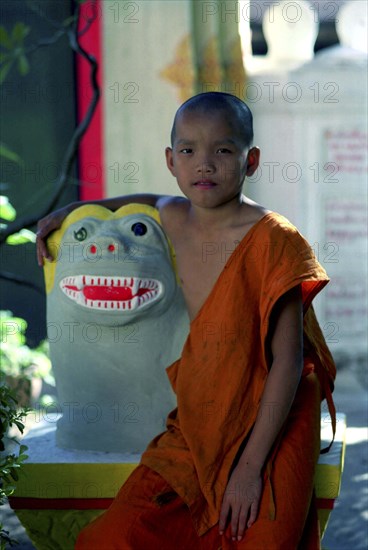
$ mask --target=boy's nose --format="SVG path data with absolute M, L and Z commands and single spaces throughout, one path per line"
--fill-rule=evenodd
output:
M 199 164 L 197 168 L 197 172 L 203 174 L 201 175 L 212 173 L 215 171 L 215 167 L 214 164 L 208 161 L 207 161 Z

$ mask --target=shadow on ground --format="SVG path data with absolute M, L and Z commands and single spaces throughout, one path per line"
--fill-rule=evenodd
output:
M 362 373 L 347 368 L 339 371 L 334 398 L 337 411 L 347 414 L 347 443 L 344 470 L 340 495 L 335 504 L 335 508 L 331 516 L 323 543 L 323 548 L 327 550 L 367 550 L 368 544 L 368 417 L 367 391 L 362 384 L 363 380 Z

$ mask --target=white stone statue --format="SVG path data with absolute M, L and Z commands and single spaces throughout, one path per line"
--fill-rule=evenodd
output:
M 51 357 L 55 376 L 58 396 L 63 415 L 58 421 L 56 440 L 58 446 L 65 448 L 134 453 L 143 451 L 149 440 L 165 429 L 165 417 L 175 406 L 175 396 L 170 387 L 165 368 L 179 358 L 188 329 L 188 318 L 181 290 L 176 277 L 173 251 L 160 225 L 158 211 L 148 206 L 130 204 L 114 213 L 100 206 L 85 205 L 71 213 L 65 220 L 61 228 L 49 237 L 48 244 L 57 260 L 45 266 L 47 296 L 47 318 Z
M 336 22 L 336 29 L 341 45 L 350 48 L 359 52 L 368 53 L 368 24 L 367 20 L 368 6 L 366 0 L 356 1 L 347 2 L 340 8 Z
M 287 0 L 282 0 L 275 5 L 271 4 L 264 14 L 262 27 L 267 42 L 268 50 L 267 57 L 269 62 L 276 66 L 291 68 L 291 66 L 296 66 L 313 58 L 314 54 L 314 46 L 318 33 L 319 25 L 315 10 L 311 10 L 311 5 L 307 2 L 303 0 L 295 0 L 291 2 Z

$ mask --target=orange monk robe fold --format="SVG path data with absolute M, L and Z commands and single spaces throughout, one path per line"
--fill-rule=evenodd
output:
M 167 430 L 152 441 L 140 461 L 161 475 L 188 506 L 198 535 L 203 535 L 218 522 L 223 497 L 233 462 L 242 443 L 254 425 L 270 366 L 270 359 L 267 339 L 271 312 L 278 299 L 292 288 L 301 284 L 305 318 L 305 339 L 308 353 L 313 359 L 312 367 L 320 379 L 323 396 L 330 395 L 330 386 L 335 376 L 335 366 L 310 305 L 314 297 L 329 282 L 326 273 L 317 261 L 308 243 L 287 219 L 276 213 L 268 213 L 253 226 L 229 258 L 215 285 L 190 327 L 190 333 L 184 346 L 181 358 L 166 370 L 177 397 L 177 408 L 170 413 L 167 422 Z M 313 472 L 319 449 L 308 450 L 311 455 L 312 467 L 308 473 L 310 495 L 313 488 Z M 276 403 L 269 403 L 261 413 L 271 415 Z M 275 493 L 278 498 L 288 498 L 277 486 Z M 270 515 L 275 511 L 277 517 L 278 503 L 276 498 L 275 510 L 271 502 Z M 298 453 L 304 441 L 296 443 Z M 301 430 L 302 437 L 309 433 Z

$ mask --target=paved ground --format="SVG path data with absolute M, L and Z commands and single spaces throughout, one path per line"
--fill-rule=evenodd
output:
M 368 550 L 368 417 L 367 393 L 359 380 L 363 380 L 362 373 L 357 373 L 349 369 L 339 371 L 338 380 L 334 395 L 337 412 L 344 412 L 347 416 L 347 447 L 342 487 L 340 496 L 335 505 L 323 542 L 323 549 L 328 550 Z M 16 550 L 33 550 L 34 548 L 21 525 L 11 510 L 2 507 L 1 513 L 5 512 L 5 526 L 19 542 L 18 546 L 12 547 Z
M 358 377 L 346 370 L 339 373 L 338 382 L 334 396 L 337 412 L 344 412 L 347 416 L 347 445 L 343 478 L 340 496 L 335 505 L 323 542 L 323 547 L 329 550 L 368 550 L 368 427 L 368 417 L 367 392 L 357 380 Z M 362 379 L 361 372 L 359 378 Z

